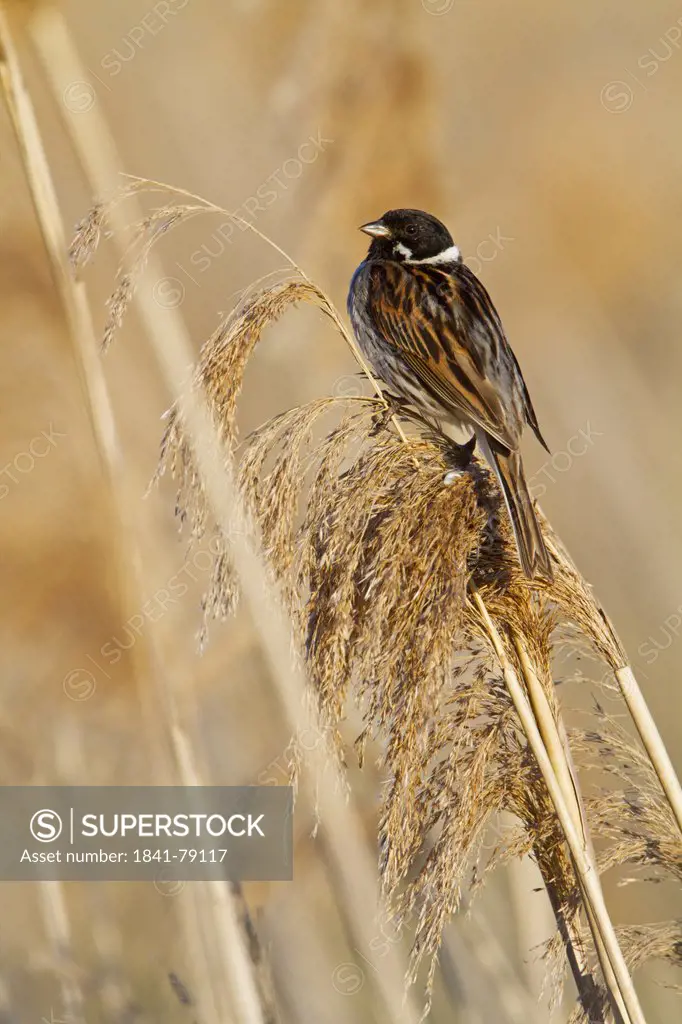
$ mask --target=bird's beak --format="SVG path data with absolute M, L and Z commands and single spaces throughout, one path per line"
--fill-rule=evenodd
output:
M 376 238 L 383 237 L 390 237 L 390 230 L 380 221 L 375 222 L 370 222 L 360 226 L 360 230 L 369 235 Z

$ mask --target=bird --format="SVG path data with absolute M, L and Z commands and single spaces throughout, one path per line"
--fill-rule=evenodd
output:
M 434 216 L 418 209 L 393 209 L 359 228 L 372 238 L 367 255 L 353 274 L 348 295 L 348 313 L 360 350 L 381 382 L 425 419 L 451 438 L 453 430 L 465 429 L 471 436 L 471 452 L 476 444 L 497 477 L 510 520 L 522 569 L 527 578 L 552 580 L 551 562 L 530 494 L 519 449 L 522 433 L 527 424 L 548 453 L 520 366 L 509 343 L 499 315 L 484 285 L 466 264 L 446 225 Z

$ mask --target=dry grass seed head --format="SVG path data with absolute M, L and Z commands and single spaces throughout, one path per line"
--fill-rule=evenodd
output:
M 619 942 L 629 968 L 633 973 L 647 963 L 653 960 L 663 961 L 678 969 L 682 963 L 682 921 L 674 921 L 621 927 L 617 929 Z M 610 1006 L 609 996 L 605 988 L 601 985 L 595 990 L 595 1007 L 602 1017 L 607 1016 Z M 580 1006 L 576 1006 L 570 1016 L 568 1024 L 590 1024 L 591 1019 Z M 682 986 L 670 985 L 678 994 L 682 994 Z M 560 948 L 557 955 L 561 955 Z
M 68 253 L 69 261 L 74 273 L 89 263 L 94 257 L 99 245 L 103 233 L 106 229 L 106 205 L 98 200 L 91 208 L 85 218 L 77 223 L 74 235 Z
M 594 651 L 609 664 L 614 671 L 627 663 L 627 655 L 609 620 L 604 611 L 595 599 L 590 586 L 578 571 L 563 544 L 545 517 L 539 513 L 544 535 L 550 551 L 554 557 L 555 579 L 548 589 L 548 593 L 566 618 L 577 626 Z
M 203 211 L 195 206 L 173 204 L 156 209 L 134 226 L 133 238 L 127 249 L 118 273 L 115 289 L 107 303 L 108 316 L 104 328 L 102 342 L 102 350 L 106 352 L 120 327 L 144 272 L 152 247 L 165 233 L 178 224 Z
M 114 290 L 107 303 L 108 315 L 103 332 L 102 349 L 106 350 L 121 324 L 145 267 L 150 250 L 155 241 L 173 227 L 195 214 L 203 211 L 203 207 L 172 202 L 154 210 L 133 226 L 132 239 L 126 249 L 124 259 L 119 269 Z M 146 183 L 134 181 L 117 190 L 109 200 L 95 202 L 86 216 L 76 226 L 68 254 L 71 266 L 75 274 L 91 261 L 96 252 L 103 235 L 107 233 L 111 212 L 114 206 L 136 193 L 146 190 Z
M 97 200 L 83 219 L 77 223 L 68 254 L 72 269 L 76 272 L 91 261 L 97 250 L 103 234 L 107 233 L 113 208 L 132 196 L 143 192 L 160 191 L 143 179 L 134 179 L 119 188 L 106 200 Z M 176 205 L 172 203 L 158 209 L 171 212 Z M 162 191 L 172 192 L 172 189 Z
M 645 880 L 658 883 L 667 877 L 678 883 L 682 881 L 682 837 L 671 810 L 661 791 L 657 777 L 643 750 L 616 718 L 610 714 L 597 702 L 592 716 L 596 723 L 586 730 L 574 731 L 575 749 L 581 753 L 583 765 L 608 775 L 613 784 L 609 789 L 605 788 L 589 801 L 588 810 L 594 833 L 610 843 L 600 856 L 600 869 L 605 871 L 621 865 L 645 872 Z
M 241 490 L 259 525 L 265 554 L 280 580 L 286 579 L 293 565 L 299 501 L 310 459 L 307 450 L 316 421 L 335 404 L 333 399 L 321 399 L 277 417 L 256 433 L 252 441 L 246 445 L 240 464 L 239 477 Z M 274 466 L 264 475 L 264 465 L 274 455 Z
M 205 393 L 214 422 L 225 450 L 225 457 L 230 459 L 237 440 L 236 421 L 236 407 L 248 361 L 267 326 L 273 323 L 291 306 L 302 301 L 320 306 L 323 297 L 320 291 L 301 280 L 288 280 L 273 286 L 263 288 L 252 294 L 235 310 L 223 318 L 202 348 L 191 386 Z M 183 523 L 189 517 L 192 534 L 199 537 L 203 535 L 210 513 L 183 421 L 180 407 L 177 401 L 168 412 L 155 481 L 168 470 L 178 485 L 175 510 Z
M 454 672 L 454 652 L 474 642 L 467 611 L 467 586 L 490 511 L 481 507 L 474 479 L 465 474 L 450 488 L 442 483 L 447 464 L 441 445 L 419 438 L 406 445 L 388 430 L 371 430 L 378 404 L 371 399 L 358 411 L 351 411 L 306 458 L 300 452 L 313 424 L 329 403 L 324 400 L 284 414 L 264 426 L 247 444 L 240 468 L 240 481 L 279 573 L 291 577 L 292 594 L 304 597 L 308 663 L 328 726 L 340 722 L 350 685 L 364 704 L 368 731 L 388 739 L 383 760 L 390 779 L 384 799 L 380 826 L 384 887 L 393 897 L 425 846 L 431 829 L 440 830 L 439 838 L 403 902 L 403 911 L 419 909 L 420 930 L 415 959 L 435 953 L 443 926 L 457 904 L 462 883 L 490 817 L 511 802 L 507 776 L 525 757 L 503 684 L 492 685 L 486 669 L 457 694 L 466 674 Z M 303 470 L 316 461 L 305 517 L 294 543 L 292 530 Z M 273 468 L 266 474 L 263 469 L 277 448 Z

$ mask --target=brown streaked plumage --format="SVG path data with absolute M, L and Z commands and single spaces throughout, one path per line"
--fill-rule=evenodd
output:
M 495 471 L 504 496 L 524 572 L 530 579 L 539 574 L 552 578 L 551 564 L 526 483 L 519 448 L 523 427 L 528 424 L 546 449 L 527 387 L 496 310 L 486 289 L 464 263 L 446 228 L 436 218 L 417 210 L 394 210 L 362 229 L 374 237 L 367 256 L 352 279 L 348 302 L 351 319 L 360 346 L 379 377 L 427 418 L 442 426 L 465 426 L 472 431 L 482 452 Z

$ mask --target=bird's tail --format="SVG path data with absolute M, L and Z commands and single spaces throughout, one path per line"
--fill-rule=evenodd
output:
M 518 452 L 509 452 L 501 447 L 494 439 L 487 436 L 479 439 L 480 446 L 495 471 L 502 490 L 516 542 L 520 562 L 526 576 L 531 579 L 540 575 L 551 581 L 553 575 L 549 553 L 546 547 L 525 477 L 521 456 Z

